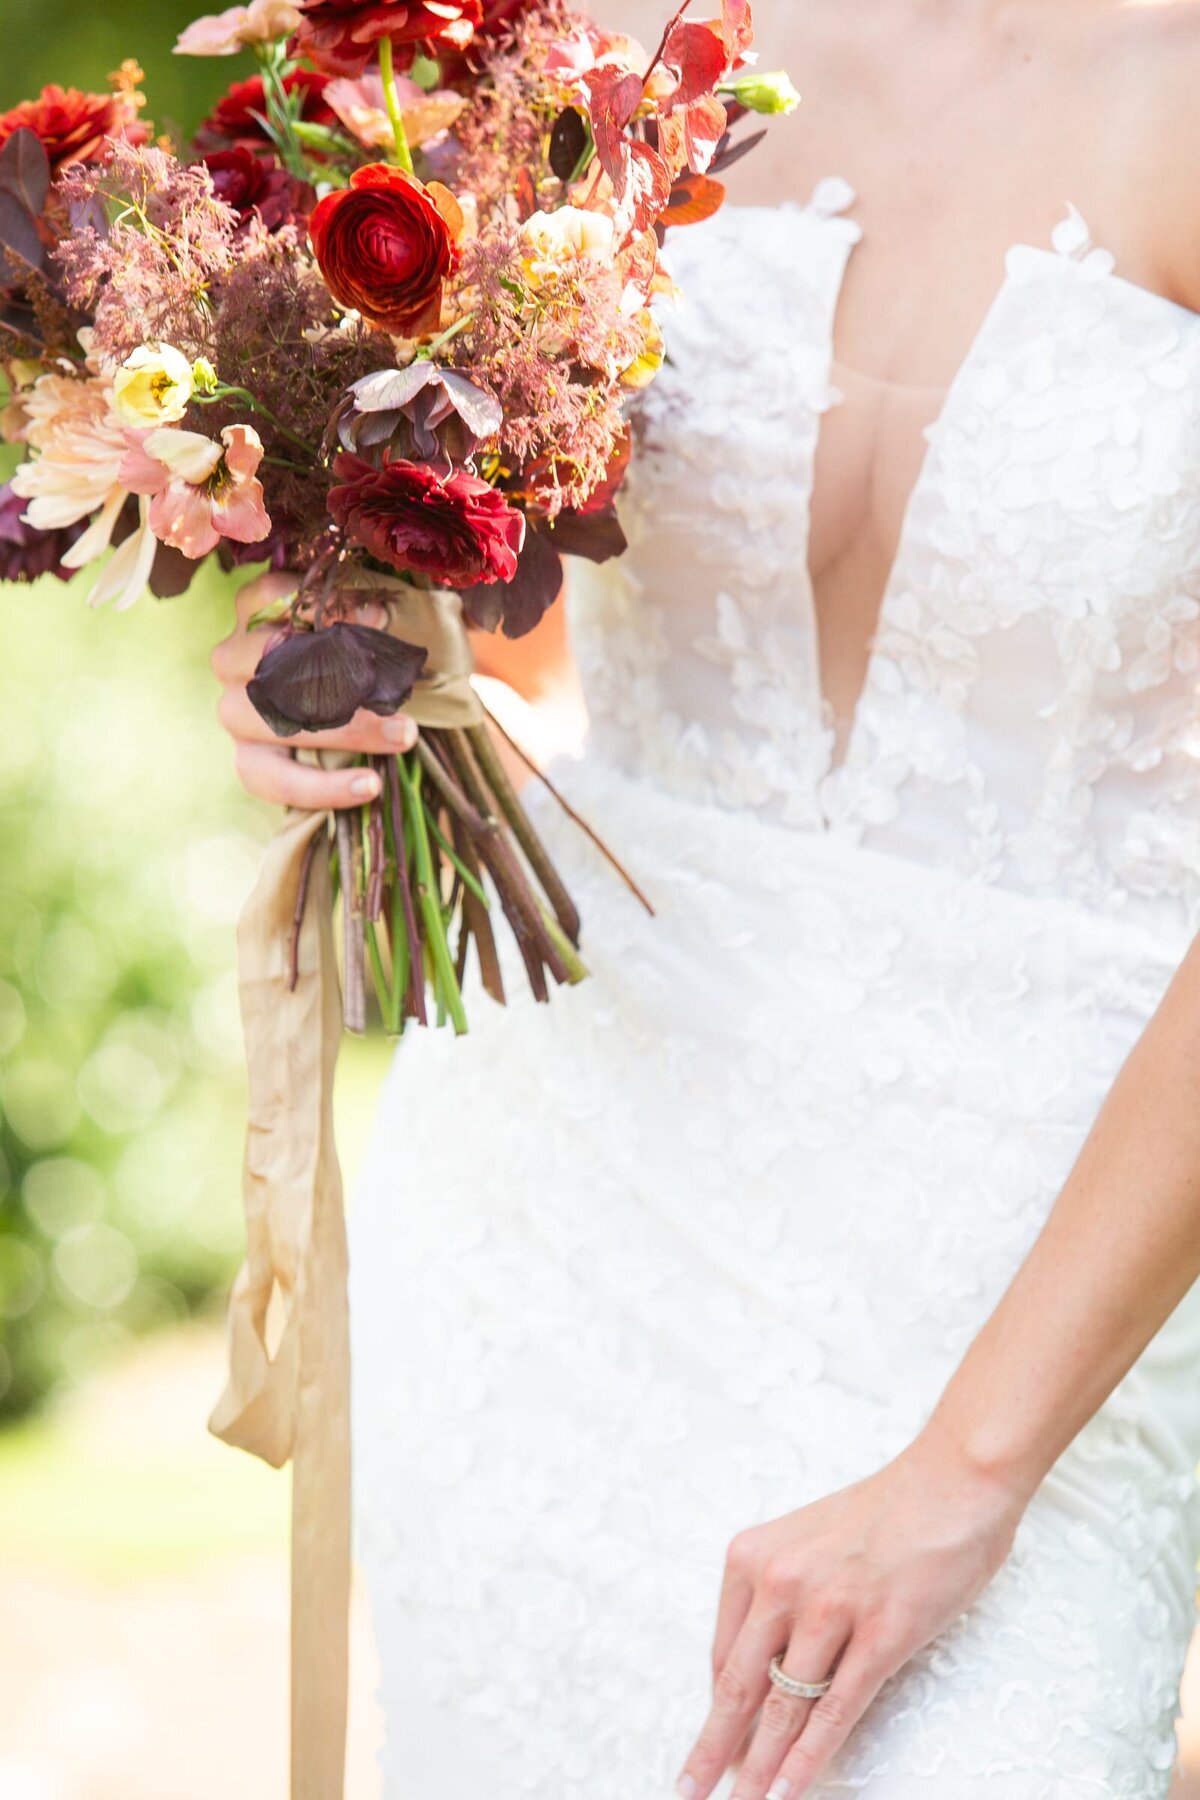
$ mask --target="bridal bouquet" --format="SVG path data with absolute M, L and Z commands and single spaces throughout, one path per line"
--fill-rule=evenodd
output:
M 696 227 L 723 203 L 719 173 L 763 134 L 735 134 L 748 113 L 788 112 L 798 98 L 785 77 L 756 70 L 749 0 L 721 0 L 720 17 L 695 21 L 681 5 L 650 49 L 589 22 L 561 0 L 255 0 L 191 24 L 176 48 L 190 55 L 254 54 L 258 73 L 231 85 L 187 147 L 154 135 L 142 118 L 141 70 L 126 62 L 105 95 L 52 87 L 0 118 L 0 360 L 9 390 L 0 428 L 26 455 L 0 501 L 0 578 L 73 573 L 111 552 L 93 579 L 93 604 L 183 593 L 202 560 L 272 566 L 289 581 L 249 694 L 281 738 L 406 708 L 422 728 L 414 751 L 377 760 L 378 798 L 354 814 L 289 816 L 271 847 L 238 935 L 251 1102 L 245 1173 L 248 1253 L 230 1304 L 231 1373 L 211 1427 L 277 1465 L 293 1458 L 293 1795 L 332 1800 L 342 1792 L 350 1520 L 345 1231 L 332 1126 L 332 1071 L 343 1023 L 362 1029 L 368 974 L 389 1030 L 436 1018 L 464 1031 L 463 976 L 473 946 L 486 992 L 505 998 L 492 910 L 498 901 L 537 999 L 581 976 L 579 915 L 509 783 L 473 686 L 467 628 L 527 633 L 560 592 L 563 554 L 606 560 L 625 547 L 615 502 L 631 458 L 630 411 L 665 359 L 653 302 L 673 288 L 661 251 L 670 227 Z M 332 930 L 335 881 L 342 895 L 344 965 L 339 983 Z
M 505 998 L 492 920 L 493 895 L 516 940 L 535 995 L 581 975 L 578 914 L 509 784 L 468 678 L 463 626 L 527 633 L 560 592 L 563 552 L 603 560 L 625 547 L 614 502 L 630 461 L 629 406 L 664 360 L 652 300 L 671 286 L 659 253 L 667 227 L 702 221 L 724 198 L 714 172 L 737 155 L 730 131 L 747 110 L 785 111 L 795 99 L 786 81 L 754 70 L 749 0 L 724 0 L 720 19 L 672 17 L 653 52 L 580 19 L 562 0 L 255 0 L 189 26 L 177 50 L 212 57 L 252 49 L 260 73 L 229 88 L 186 151 L 153 137 L 141 120 L 140 70 L 125 64 L 109 97 L 52 88 L 0 119 L 1 337 L 12 393 L 3 427 L 29 451 L 1 502 L 8 569 L 74 571 L 117 546 L 92 587 L 93 604 L 183 592 L 201 560 L 268 561 L 296 578 L 249 694 L 280 736 L 346 724 L 360 707 L 391 714 L 406 704 L 427 729 L 411 754 L 378 760 L 379 799 L 336 823 L 335 867 L 344 902 L 346 1024 L 363 1028 L 367 971 L 389 1030 L 436 1016 L 466 1030 L 461 981 L 474 944 L 486 991 Z M 355 622 L 364 600 L 384 604 L 387 631 Z M 303 868 L 293 924 L 293 964 L 310 882 Z

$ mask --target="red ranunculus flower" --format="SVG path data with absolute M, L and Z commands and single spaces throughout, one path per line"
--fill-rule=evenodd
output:
M 303 17 L 290 46 L 294 53 L 308 57 L 318 68 L 332 75 L 357 76 L 376 55 L 380 41 L 387 37 L 399 51 L 411 54 L 421 45 L 435 54 L 442 49 L 461 49 L 470 43 L 482 17 L 482 0 L 298 0 Z
M 51 84 L 46 86 L 36 100 L 23 102 L 0 116 L 0 150 L 17 129 L 26 128 L 33 132 L 45 148 L 54 174 L 71 163 L 103 160 L 105 154 L 104 145 L 106 138 L 122 138 L 136 145 L 147 141 L 148 129 L 138 123 L 129 99 L 125 95 L 88 93 Z
M 245 224 L 256 212 L 269 231 L 276 231 L 286 224 L 305 220 L 315 204 L 315 194 L 310 185 L 293 176 L 271 156 L 255 156 L 245 145 L 233 145 L 227 149 L 210 152 L 202 160 L 211 177 L 216 196 L 235 211 Z
M 203 151 L 241 144 L 252 150 L 269 149 L 270 141 L 258 116 L 267 114 L 263 77 L 255 76 L 231 85 L 196 134 L 196 146 Z M 338 125 L 337 116 L 322 98 L 329 77 L 312 70 L 298 69 L 283 77 L 283 87 L 290 94 L 300 91 L 301 97 L 300 118 L 306 122 L 325 125 Z
M 329 507 L 336 522 L 374 557 L 398 570 L 426 574 L 441 586 L 464 589 L 514 578 L 525 535 L 525 520 L 493 486 L 461 469 L 443 481 L 428 465 L 396 460 L 378 467 L 348 452 L 337 455 L 332 468 L 338 484 L 329 491 Z
M 349 187 L 329 194 L 319 202 L 309 221 L 313 251 L 332 296 L 344 307 L 356 309 L 366 319 L 395 335 L 413 337 L 438 325 L 444 282 L 457 264 L 456 238 L 462 222 L 452 195 L 435 185 L 428 188 L 399 169 L 383 164 L 370 164 L 354 172 Z

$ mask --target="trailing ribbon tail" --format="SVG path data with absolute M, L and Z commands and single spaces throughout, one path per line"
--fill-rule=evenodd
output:
M 230 1295 L 228 1383 L 208 1422 L 213 1434 L 279 1468 L 293 1460 L 291 1658 L 291 1800 L 343 1800 L 347 1724 L 351 1563 L 351 1459 L 348 1261 L 341 1174 L 334 1140 L 333 1086 L 344 1021 L 334 935 L 328 813 L 291 812 L 271 842 L 238 928 L 240 995 L 249 1083 L 249 1113 L 244 1173 L 247 1256 Z M 406 710 L 424 727 L 470 728 L 484 717 L 469 680 L 471 657 L 457 596 L 372 577 L 368 585 L 389 590 L 393 634 L 429 647 L 432 678 L 419 684 Z M 296 945 L 297 980 L 292 986 L 292 949 L 299 884 L 310 845 L 309 887 Z M 268 1341 L 268 1310 L 278 1289 L 283 1326 L 273 1354 Z M 343 755 L 321 753 L 327 767 L 353 760 Z

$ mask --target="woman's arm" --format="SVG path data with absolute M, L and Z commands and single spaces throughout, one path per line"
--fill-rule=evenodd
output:
M 1164 1000 L 1117 1079 L 1046 1225 L 1000 1304 L 971 1347 L 918 1441 L 879 1474 L 823 1502 L 739 1535 L 730 1548 L 714 1642 L 714 1706 L 678 1786 L 686 1800 L 706 1800 L 743 1745 L 759 1705 L 764 1708 L 735 1789 L 735 1800 L 800 1800 L 848 1737 L 885 1681 L 967 1609 L 1004 1561 L 1023 1511 L 1049 1469 L 1118 1383 L 1200 1274 L 1200 941 L 1185 958 Z M 831 1691 L 815 1705 L 790 1698 L 767 1684 L 767 1662 L 787 1646 L 783 1668 L 801 1681 L 818 1682 L 837 1665 Z

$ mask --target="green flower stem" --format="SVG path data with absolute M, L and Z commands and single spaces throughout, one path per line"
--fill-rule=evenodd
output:
M 399 915 L 404 927 L 403 956 L 395 969 L 401 1020 L 407 1003 L 413 1017 L 423 1026 L 427 1024 L 425 1004 L 424 952 L 417 921 L 411 881 L 408 836 L 405 820 L 404 794 L 407 790 L 400 776 L 405 759 L 392 756 L 387 758 L 388 809 L 395 852 L 395 883 L 392 914 L 395 933 L 398 897 Z
M 460 333 L 473 324 L 477 315 L 474 311 L 463 315 L 447 329 L 417 352 L 417 360 L 428 360 Z
M 526 813 L 497 753 L 486 724 L 468 728 L 467 735 L 481 770 L 504 816 L 552 906 L 563 931 L 573 943 L 578 944 L 581 928 L 579 915 L 572 899 Z
M 396 164 L 409 175 L 415 174 L 411 150 L 395 83 L 393 46 L 390 37 L 380 39 L 379 65 L 386 109 L 393 133 Z
M 440 1012 L 443 1006 L 447 1009 L 457 1035 L 466 1034 L 468 1024 L 450 953 L 425 818 L 425 812 L 421 792 L 421 774 L 419 764 L 409 767 L 406 762 L 399 762 L 400 777 L 406 800 L 406 818 L 411 830 L 415 859 L 418 898 L 425 921 L 427 945 L 436 975 L 436 988 Z
M 550 910 L 541 904 L 539 909 L 547 931 L 561 956 L 567 971 L 567 977 L 569 985 L 576 985 L 588 978 L 588 968 Z
M 193 392 L 192 398 L 194 402 L 203 405 L 213 404 L 232 399 L 241 399 L 257 414 L 267 420 L 279 434 L 302 450 L 311 458 L 315 458 L 316 452 L 312 445 L 285 425 L 248 390 L 242 387 L 220 384 L 210 393 Z
M 486 892 L 476 877 L 466 866 L 441 829 L 432 810 L 426 805 L 425 809 L 427 825 L 465 885 L 486 908 L 490 905 Z

